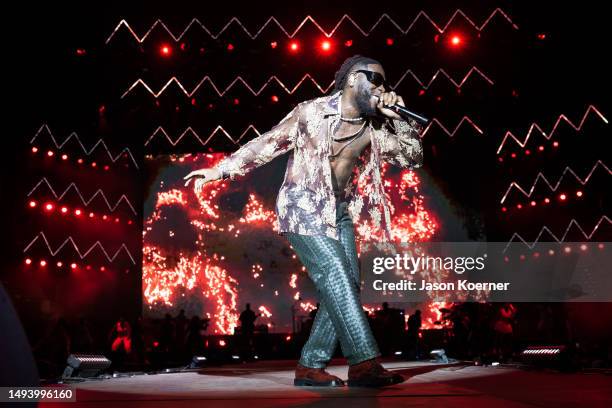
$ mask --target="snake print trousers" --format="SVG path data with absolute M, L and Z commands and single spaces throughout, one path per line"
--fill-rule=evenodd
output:
M 290 232 L 285 234 L 306 269 L 318 292 L 320 305 L 308 339 L 302 350 L 300 364 L 306 367 L 317 368 L 324 368 L 331 358 L 339 341 L 343 354 L 351 365 L 380 356 L 379 351 L 360 301 L 360 278 L 353 223 L 347 209 L 348 201 L 338 201 L 336 208 L 336 220 L 339 231 L 339 241 L 324 235 L 307 236 Z

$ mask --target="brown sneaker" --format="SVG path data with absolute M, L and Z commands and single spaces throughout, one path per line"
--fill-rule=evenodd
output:
M 326 372 L 324 369 L 320 368 L 319 369 L 306 367 L 298 364 L 295 373 L 294 386 L 313 386 L 336 387 L 344 386 L 344 382 L 339 378 Z
M 349 366 L 348 379 L 348 387 L 380 387 L 397 384 L 406 380 L 399 374 L 387 370 L 375 359 L 370 359 L 354 365 Z

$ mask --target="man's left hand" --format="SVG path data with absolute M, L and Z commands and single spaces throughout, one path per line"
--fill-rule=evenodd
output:
M 405 106 L 404 102 L 401 96 L 397 95 L 394 91 L 389 91 L 391 92 L 382 93 L 379 98 L 379 101 L 377 105 L 377 109 L 385 116 L 392 119 L 396 119 L 401 120 L 402 118 L 396 113 L 390 109 L 383 107 L 386 106 L 391 106 L 395 104 L 402 106 Z

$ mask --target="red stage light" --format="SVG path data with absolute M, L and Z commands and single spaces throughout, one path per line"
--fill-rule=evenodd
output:
M 556 141 L 554 141 L 553 144 L 554 147 L 558 147 L 559 143 Z
M 279 99 L 277 95 L 273 95 L 271 98 L 272 102 L 276 103 L 277 101 L 278 103 Z
M 160 51 L 161 55 L 166 57 L 171 55 L 172 51 L 172 49 L 170 46 L 166 45 L 162 45 L 160 48 Z
M 92 162 L 91 166 L 92 164 L 92 167 L 96 167 L 97 166 L 96 162 Z
M 506 212 L 507 210 L 507 208 L 506 207 L 502 207 L 502 210 L 501 208 L 502 212 Z
M 353 45 L 353 41 L 351 40 L 346 40 L 348 41 L 344 41 L 346 42 L 344 43 L 346 47 L 351 47 Z
M 581 192 L 580 190 L 576 192 L 577 197 L 581 197 L 583 195 L 582 190 Z
M 549 198 L 545 198 L 544 201 L 546 204 L 550 203 L 550 199 Z
M 522 208 L 522 204 L 517 204 L 517 208 L 520 209 Z
M 58 266 L 56 267 L 62 267 L 63 265 L 64 264 L 60 261 L 58 261 L 56 265 Z
M 92 212 L 90 212 L 89 215 L 90 218 L 93 218 L 94 217 L 94 213 Z
M 531 206 L 536 206 L 536 201 L 531 201 L 530 205 L 531 203 Z
M 544 146 L 540 145 L 538 148 L 539 151 L 543 151 L 544 150 Z
M 72 263 L 71 266 L 72 269 L 76 269 L 77 268 L 77 264 L 76 263 Z
M 529 149 L 527 149 L 526 151 L 525 149 L 525 154 L 527 155 L 531 155 L 529 154 L 531 153 Z
M 386 40 L 386 44 L 389 46 L 393 45 L 394 44 L 394 40 L 391 38 L 387 38 Z
M 463 41 L 461 36 L 457 35 L 453 35 L 450 40 L 451 45 L 455 47 L 459 47 L 462 43 Z
M 322 51 L 326 52 L 330 50 L 331 48 L 331 42 L 327 40 L 325 40 L 321 42 L 321 47 Z
M 226 342 L 223 340 L 219 340 L 218 344 L 222 347 L 226 346 Z
M 36 202 L 34 201 L 30 201 L 29 206 L 32 208 L 36 207 Z
M 46 267 L 46 262 L 45 260 L 41 260 L 40 263 L 40 265 L 44 267 L 45 265 Z
M 62 160 L 67 160 L 68 158 L 69 157 L 65 154 L 62 155 Z
M 275 41 L 274 41 L 270 43 L 271 46 L 274 50 L 277 46 L 279 44 Z
M 229 43 L 227 46 L 227 50 L 231 52 L 232 50 L 233 52 L 234 48 L 233 44 Z
M 83 162 L 83 159 L 80 158 L 76 161 L 80 164 L 84 163 Z
M 563 201 L 567 199 L 565 198 L 567 198 L 565 194 L 561 194 L 559 197 L 561 201 L 562 200 Z
M 53 208 L 53 204 L 49 203 L 48 202 L 45 206 L 45 208 L 48 212 L 49 211 L 53 210 L 54 206 Z
M 298 42 L 294 41 L 292 41 L 289 46 L 289 49 L 293 52 L 297 52 L 299 48 L 299 46 Z
M 237 98 L 236 97 L 233 101 L 234 106 L 235 105 L 239 105 L 240 104 L 240 100 Z
M 66 207 L 62 207 L 61 210 L 61 212 L 65 214 L 66 212 L 67 214 L 68 209 Z
M 32 260 L 28 258 L 25 260 L 25 262 L 28 266 L 29 265 L 32 263 Z
M 106 220 L 108 218 L 107 215 L 103 215 L 102 218 L 104 220 Z
M 50 150 L 47 152 L 47 154 L 50 158 L 51 157 L 54 155 L 54 152 Z
M 516 158 L 516 153 L 512 153 L 511 156 L 512 158 Z
M 82 213 L 80 209 L 76 209 L 75 211 L 75 215 L 78 216 L 80 216 Z
M 105 165 L 104 168 L 105 171 L 108 171 L 109 170 L 109 166 L 107 165 Z
M 38 149 L 37 147 L 32 147 L 32 152 L 35 153 L 39 150 Z
M 105 267 L 103 266 L 101 266 L 100 269 L 101 271 L 105 271 Z

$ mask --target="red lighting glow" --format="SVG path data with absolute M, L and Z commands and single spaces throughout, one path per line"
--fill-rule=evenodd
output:
M 34 201 L 30 201 L 29 204 L 30 207 L 32 208 L 36 207 L 36 202 Z
M 561 201 L 562 200 L 563 201 L 567 199 L 565 198 L 567 198 L 565 194 L 561 194 L 559 197 Z
M 289 46 L 290 51 L 295 52 L 297 52 L 299 50 L 299 46 L 298 42 L 294 41 L 292 41 Z
M 460 35 L 456 34 L 450 37 L 450 45 L 456 48 L 461 46 L 463 43 L 463 39 Z
M 41 260 L 40 263 L 40 265 L 44 267 L 45 265 L 46 267 L 46 262 L 45 260 Z
M 45 206 L 45 208 L 48 212 L 49 211 L 53 210 L 54 206 L 53 208 L 53 204 L 49 203 L 48 202 Z
M 32 152 L 35 153 L 39 150 L 38 149 L 37 147 L 32 147 Z
M 172 51 L 172 49 L 170 46 L 166 45 L 162 45 L 160 48 L 160 51 L 161 55 L 166 57 L 171 55 Z
M 77 264 L 76 263 L 72 263 L 71 266 L 72 269 L 76 269 L 77 268 Z
M 32 260 L 28 258 L 25 260 L 25 262 L 28 266 L 29 265 L 32 263 Z
M 331 50 L 331 42 L 327 40 L 321 42 L 321 49 L 326 52 Z

